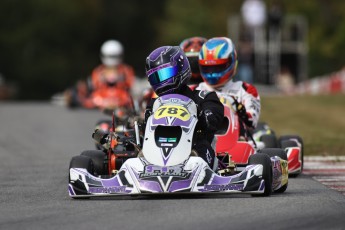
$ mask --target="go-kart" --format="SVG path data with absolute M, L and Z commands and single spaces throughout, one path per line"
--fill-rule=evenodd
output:
M 289 175 L 295 177 L 301 174 L 303 170 L 303 154 L 304 156 L 303 150 L 304 146 L 303 143 L 303 139 L 298 135 L 283 135 L 278 137 L 273 129 L 265 122 L 259 122 L 256 129 L 254 130 L 253 137 L 256 142 L 261 144 L 261 148 L 283 148 L 286 152 L 288 157 L 288 161 Z
M 273 192 L 284 192 L 288 185 L 288 173 L 286 153 L 280 149 L 262 149 L 258 151 L 248 151 L 244 153 L 242 169 L 238 172 L 228 152 L 221 152 L 218 156 L 219 167 L 215 170 L 211 169 L 205 161 L 201 158 L 192 149 L 194 131 L 197 123 L 197 107 L 191 99 L 177 94 L 171 94 L 157 98 L 153 107 L 153 114 L 148 118 L 144 136 L 141 142 L 139 135 L 139 129 L 137 123 L 132 133 L 125 137 L 118 136 L 115 132 L 111 132 L 106 142 L 108 151 L 95 150 L 85 151 L 71 159 L 69 169 L 69 184 L 68 188 L 69 194 L 72 198 L 86 198 L 96 196 L 134 195 L 190 193 L 245 193 L 262 196 L 268 196 Z M 228 109 L 228 130 L 234 130 L 237 120 L 236 115 Z M 120 164 L 116 163 L 116 155 L 127 153 L 127 159 Z M 233 141 L 233 145 L 245 146 L 241 143 Z M 248 144 L 247 149 L 254 148 Z M 226 132 L 227 135 L 233 135 L 233 133 Z M 237 149 L 244 150 L 243 146 Z M 220 134 L 217 138 L 222 138 Z
M 103 88 L 91 90 L 87 83 L 83 81 L 79 81 L 76 86 L 70 89 L 66 90 L 65 95 L 65 99 L 67 107 L 71 108 L 80 107 L 88 109 L 99 109 L 104 112 L 111 114 L 113 109 L 121 107 L 125 107 L 134 108 L 134 101 L 132 96 L 129 91 L 115 86 L 101 87 Z

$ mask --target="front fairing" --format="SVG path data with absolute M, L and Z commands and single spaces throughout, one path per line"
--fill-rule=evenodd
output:
M 165 166 L 170 166 L 179 164 L 185 161 L 190 156 L 194 131 L 197 121 L 197 109 L 195 103 L 190 98 L 177 94 L 170 94 L 157 98 L 153 106 L 153 114 L 149 117 L 147 122 L 143 144 L 143 153 L 148 162 L 156 165 Z
M 69 193 L 71 197 L 98 196 L 140 194 L 144 195 L 153 194 L 180 193 L 207 193 L 211 192 L 236 193 L 240 192 L 254 194 L 262 194 L 265 188 L 262 176 L 263 165 L 248 165 L 241 173 L 231 176 L 222 176 L 218 175 L 210 169 L 206 162 L 199 157 L 191 157 L 181 164 L 170 166 L 160 166 L 151 164 L 143 158 L 132 158 L 127 160 L 116 175 L 111 178 L 107 179 L 96 177 L 87 172 L 86 169 L 76 168 L 70 168 L 70 174 Z

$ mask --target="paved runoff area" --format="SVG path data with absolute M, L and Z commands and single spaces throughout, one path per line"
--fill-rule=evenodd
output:
M 304 156 L 304 168 L 303 172 L 304 174 L 312 176 L 312 178 L 320 182 L 324 185 L 341 193 L 345 196 L 345 156 Z

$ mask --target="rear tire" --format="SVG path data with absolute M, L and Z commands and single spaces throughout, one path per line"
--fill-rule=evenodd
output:
M 79 107 L 80 107 L 80 103 L 78 99 L 78 93 L 76 88 L 74 87 L 72 87 L 65 92 L 65 96 L 66 104 L 69 109 L 73 109 Z
M 265 134 L 260 137 L 260 141 L 264 143 L 266 149 L 267 148 L 278 148 L 278 142 L 277 137 L 273 134 Z
M 265 148 L 258 151 L 261 153 L 267 154 L 270 158 L 276 156 L 280 157 L 282 159 L 287 161 L 288 160 L 286 152 L 283 149 L 279 148 Z
M 253 195 L 254 196 L 270 196 L 272 192 L 272 172 L 271 161 L 268 155 L 263 153 L 258 153 L 254 154 L 249 157 L 248 164 L 259 164 L 263 165 L 263 177 L 265 185 L 264 193 L 263 194 Z
M 304 145 L 303 140 L 300 136 L 296 135 L 283 135 L 285 136 L 281 136 L 278 140 L 279 143 L 281 148 L 285 150 L 285 148 L 290 147 L 298 147 L 298 143 L 294 140 L 297 140 L 301 146 L 301 172 L 303 171 L 304 165 Z M 291 175 L 297 177 L 300 174 L 295 174 L 297 175 Z M 295 143 L 292 143 L 293 142 Z

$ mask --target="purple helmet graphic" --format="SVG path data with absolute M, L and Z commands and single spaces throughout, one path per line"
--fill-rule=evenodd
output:
M 179 89 L 183 86 L 187 84 L 191 76 L 191 72 L 189 63 L 187 58 L 182 50 L 177 46 L 164 46 L 156 49 L 146 58 L 146 73 L 149 82 L 156 94 L 160 96 L 171 93 L 178 93 Z

